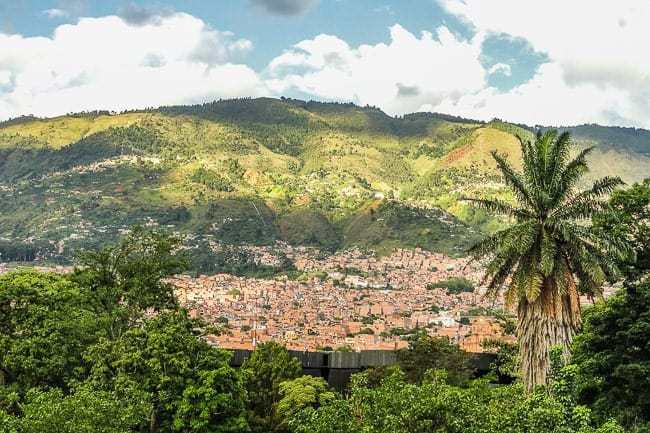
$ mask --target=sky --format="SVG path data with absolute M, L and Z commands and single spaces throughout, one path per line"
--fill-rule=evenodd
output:
M 532 125 L 569 125 L 589 123 L 650 128 L 650 56 L 646 53 L 650 35 L 650 2 L 643 0 L 338 0 L 101 0 L 0 0 L 0 120 L 24 115 L 51 116 L 96 109 L 121 110 L 165 105 L 198 103 L 221 98 L 270 96 L 348 102 L 376 106 L 393 116 L 420 111 L 435 111 L 483 120 L 495 118 Z

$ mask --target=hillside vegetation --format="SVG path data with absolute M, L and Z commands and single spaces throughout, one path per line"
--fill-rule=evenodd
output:
M 355 246 L 385 252 L 397 247 L 418 247 L 458 255 L 484 232 L 498 227 L 500 222 L 458 201 L 463 195 L 506 196 L 489 154 L 493 149 L 519 159 L 516 134 L 529 135 L 531 130 L 499 121 L 486 123 L 433 113 L 417 113 L 394 119 L 376 108 L 342 104 L 263 98 L 219 101 L 200 105 L 167 107 L 116 114 L 105 112 L 82 113 L 49 119 L 25 117 L 0 124 L 0 261 L 40 257 L 65 262 L 76 249 L 106 242 L 134 224 L 156 225 L 200 238 L 234 244 L 271 244 L 279 240 L 331 250 Z M 585 125 L 571 129 L 581 146 L 593 145 L 598 148 L 591 158 L 592 177 L 615 174 L 629 182 L 640 180 L 650 172 L 650 131 Z

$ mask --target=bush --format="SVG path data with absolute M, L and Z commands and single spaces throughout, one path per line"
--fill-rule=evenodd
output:
M 289 354 L 286 348 L 275 342 L 267 342 L 259 345 L 250 357 L 241 365 L 248 394 L 248 421 L 253 432 L 267 433 L 274 430 L 282 425 L 283 421 L 276 412 L 276 408 L 282 398 L 281 385 L 285 381 L 295 379 L 300 376 L 302 369 L 300 362 Z
M 467 353 L 461 350 L 457 345 L 450 343 L 448 339 L 443 337 L 432 337 L 424 333 L 419 333 L 409 338 L 409 347 L 397 351 L 398 364 L 404 372 L 406 379 L 412 383 L 420 383 L 429 369 L 443 369 L 447 371 L 449 382 L 455 384 L 463 384 L 468 382 L 472 374 Z
M 503 433 L 623 433 L 621 427 L 614 422 L 607 422 L 601 425 L 596 424 L 588 408 L 565 402 L 542 389 L 530 395 L 526 394 L 521 384 L 493 387 L 484 380 L 474 381 L 469 387 L 463 388 L 447 384 L 444 372 L 429 371 L 421 385 L 408 383 L 404 374 L 397 370 L 383 380 L 378 387 L 368 387 L 368 372 L 353 376 L 350 398 L 338 398 L 316 409 L 306 408 L 288 421 L 295 433 L 333 433 L 337 432 L 372 433 Z
M 452 277 L 448 279 L 427 284 L 427 289 L 443 288 L 447 290 L 448 293 L 453 294 L 458 294 L 464 292 L 474 292 L 474 286 L 473 282 L 463 277 Z
M 615 417 L 626 426 L 632 427 L 646 423 L 646 429 L 650 427 L 650 279 L 642 283 L 631 284 L 606 301 L 602 301 L 585 311 L 583 332 L 577 336 L 574 342 L 573 361 L 579 373 L 578 388 L 579 398 L 582 403 L 591 405 L 600 419 Z

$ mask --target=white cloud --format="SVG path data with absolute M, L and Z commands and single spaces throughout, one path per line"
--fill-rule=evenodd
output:
M 421 108 L 488 120 L 497 117 L 510 121 L 531 124 L 554 125 L 558 126 L 572 124 L 589 123 L 598 120 L 602 123 L 611 123 L 616 113 L 626 113 L 629 107 L 623 92 L 614 88 L 602 89 L 593 84 L 571 87 L 564 81 L 562 68 L 557 63 L 546 63 L 541 66 L 533 79 L 507 92 L 502 93 L 493 88 L 487 88 L 472 94 L 466 94 L 454 101 L 446 100 L 434 106 L 426 106 Z M 618 119 L 618 123 L 627 123 L 630 119 Z
M 507 76 L 511 76 L 512 74 L 511 68 L 510 65 L 502 63 L 496 63 L 488 70 L 488 74 L 490 75 L 495 74 L 501 74 Z
M 12 76 L 11 75 L 9 71 L 0 71 L 0 86 L 3 85 L 8 85 L 10 82 Z
M 212 29 L 205 29 L 201 34 L 199 42 L 189 55 L 191 59 L 210 65 L 220 64 L 249 52 L 253 47 L 251 41 L 244 39 L 233 40 L 234 36 L 232 32 L 224 32 Z
M 650 56 L 644 55 L 649 34 L 646 23 L 650 21 L 650 2 L 586 0 L 536 2 L 531 0 L 438 0 L 451 12 L 477 29 L 470 41 L 457 36 L 444 26 L 416 35 L 397 24 L 390 28 L 389 42 L 354 47 L 338 37 L 324 34 L 300 42 L 276 56 L 260 74 L 242 63 L 245 56 L 254 48 L 249 40 L 237 38 L 233 33 L 214 29 L 198 18 L 166 9 L 124 8 L 118 16 L 79 19 L 78 23 L 59 26 L 50 38 L 0 34 L 0 120 L 22 114 L 55 115 L 73 111 L 100 109 L 117 110 L 160 105 L 201 102 L 219 97 L 301 95 L 318 99 L 347 101 L 378 106 L 391 114 L 430 110 L 488 120 L 493 117 L 531 124 L 569 124 L 592 122 L 650 127 Z M 531 80 L 504 92 L 488 86 L 487 78 L 494 73 L 512 77 L 515 64 L 497 63 L 486 69 L 481 62 L 483 41 L 491 34 L 505 34 L 524 39 L 548 58 Z M 304 5 L 317 5 L 317 0 L 248 1 L 280 8 L 286 13 L 299 13 Z
M 526 39 L 535 49 L 546 53 L 553 66 L 553 74 L 549 68 L 537 74 L 533 81 L 513 90 L 508 97 L 518 100 L 525 112 L 531 106 L 549 104 L 555 99 L 557 105 L 569 104 L 577 110 L 573 113 L 566 113 L 562 123 L 574 123 L 582 119 L 604 123 L 625 123 L 650 127 L 650 56 L 644 55 L 649 36 L 647 24 L 650 20 L 650 3 L 633 0 L 576 0 L 568 1 L 554 0 L 544 1 L 500 0 L 488 2 L 480 0 L 439 0 L 446 8 L 482 32 L 504 33 Z M 547 115 L 540 113 L 527 118 L 527 122 L 535 122 Z M 499 106 L 491 97 L 483 102 L 493 107 Z M 542 87 L 546 91 L 537 93 L 531 89 Z M 569 100 L 579 95 L 583 99 L 578 101 Z M 554 108 L 563 112 L 565 105 Z
M 0 119 L 26 114 L 49 116 L 74 111 L 101 109 L 118 110 L 161 105 L 200 102 L 221 97 L 256 96 L 267 93 L 256 72 L 247 66 L 233 62 L 252 48 L 251 42 L 244 39 L 236 39 L 232 33 L 217 31 L 193 16 L 181 13 L 167 14 L 152 22 L 135 26 L 116 16 L 97 18 L 81 18 L 77 24 L 58 26 L 50 38 L 0 34 Z
M 523 123 L 563 125 L 592 122 L 650 127 L 650 56 L 643 55 L 649 35 L 646 22 L 650 22 L 650 3 L 631 0 L 612 2 L 601 0 L 549 1 L 497 0 L 493 2 L 478 0 L 438 0 L 450 11 L 475 28 L 477 34 L 469 41 L 457 38 L 444 26 L 437 29 L 435 35 L 425 32 L 418 37 L 398 25 L 392 26 L 390 43 L 353 47 L 335 36 L 323 35 L 300 42 L 274 59 L 265 72 L 268 86 L 277 94 L 295 93 L 325 99 L 349 101 L 379 106 L 390 114 L 400 114 L 413 111 L 439 111 L 487 120 L 496 117 Z M 482 43 L 489 34 L 505 34 L 526 39 L 535 50 L 547 54 L 548 62 L 542 65 L 531 80 L 504 92 L 489 86 L 485 78 L 493 73 L 512 77 L 512 66 L 499 62 L 486 69 L 480 63 Z
M 53 9 L 48 9 L 43 11 L 43 14 L 50 18 L 64 18 L 68 16 L 69 16 L 68 12 L 64 10 L 56 8 L 51 8 Z
M 163 18 L 167 17 L 174 14 L 173 10 L 169 8 L 165 8 L 149 6 L 141 6 L 134 3 L 128 3 L 128 4 L 119 9 L 117 15 L 128 24 L 137 26 L 151 24 L 158 25 L 162 23 Z
M 470 41 L 464 41 L 457 38 L 445 27 L 439 27 L 435 35 L 424 31 L 419 38 L 397 24 L 390 28 L 391 38 L 389 44 L 364 45 L 354 48 L 335 36 L 323 35 L 299 43 L 271 61 L 266 71 L 268 87 L 278 94 L 284 94 L 296 91 L 320 98 L 348 101 L 378 106 L 392 114 L 415 111 L 425 103 L 437 103 L 444 100 L 455 100 L 464 94 L 477 92 L 485 87 L 485 71 L 479 62 L 481 35 Z

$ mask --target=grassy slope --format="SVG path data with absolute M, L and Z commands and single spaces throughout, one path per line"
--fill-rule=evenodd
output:
M 123 127 L 128 126 L 145 117 L 141 114 L 125 114 L 118 116 L 105 115 L 94 117 L 77 117 L 65 116 L 43 120 L 35 120 L 30 122 L 11 125 L 0 129 L 0 147 L 8 147 L 18 142 L 31 141 L 37 146 L 45 146 L 55 149 L 59 149 L 83 138 L 105 130 L 111 127 Z
M 169 107 L 154 111 L 107 115 L 77 115 L 44 120 L 28 120 L 0 127 L 0 237 L 11 240 L 45 240 L 65 255 L 80 246 L 111 239 L 121 230 L 135 223 L 156 223 L 172 229 L 231 242 L 270 243 L 277 239 L 329 248 L 359 246 L 386 252 L 397 246 L 415 246 L 457 254 L 479 235 L 476 229 L 494 230 L 500 223 L 458 201 L 464 195 L 505 195 L 489 154 L 493 150 L 507 154 L 517 166 L 519 151 L 515 134 L 528 134 L 526 130 L 502 122 L 486 124 L 431 114 L 414 114 L 396 120 L 378 110 L 345 104 L 328 104 L 266 99 L 222 102 L 189 107 Z M 650 156 L 636 151 L 643 148 L 644 135 L 634 131 L 633 147 L 602 145 L 592 156 L 593 175 L 618 174 L 629 180 L 637 180 L 650 170 Z M 581 145 L 595 144 L 606 132 L 598 128 L 598 137 L 583 135 Z M 436 209 L 445 208 L 451 215 Z
M 449 168 L 468 169 L 477 170 L 483 172 L 495 172 L 496 167 L 490 153 L 494 151 L 507 155 L 515 168 L 521 169 L 520 158 L 521 154 L 518 140 L 512 135 L 500 130 L 488 126 L 476 130 L 470 142 L 450 152 L 442 157 L 439 164 L 441 168 Z

